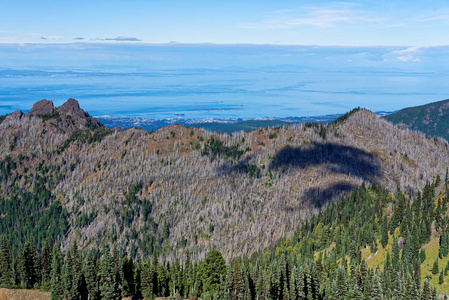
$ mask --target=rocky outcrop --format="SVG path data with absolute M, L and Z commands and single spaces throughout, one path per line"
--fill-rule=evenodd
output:
M 4 117 L 4 120 L 17 121 L 23 122 L 24 116 L 26 116 L 28 120 L 30 117 L 35 116 L 43 120 L 43 126 L 49 131 L 55 133 L 59 132 L 70 134 L 77 130 L 84 130 L 88 129 L 92 130 L 103 127 L 101 122 L 92 117 L 81 108 L 77 100 L 70 97 L 62 106 L 55 108 L 53 102 L 45 99 L 36 102 L 26 115 L 24 115 L 22 111 L 16 111 Z
M 100 122 L 92 117 L 82 109 L 81 109 L 78 101 L 72 98 L 70 98 L 61 106 L 56 109 L 61 117 L 61 123 L 60 125 L 63 130 L 67 132 L 72 132 L 77 129 L 84 129 L 87 127 L 91 129 L 97 128 L 102 126 Z
M 76 116 L 82 118 L 86 118 L 89 116 L 85 111 L 80 108 L 79 103 L 78 101 L 72 98 L 70 98 L 61 106 L 56 109 L 60 115 L 67 115 Z
M 44 99 L 35 103 L 31 109 L 25 116 L 38 115 L 52 114 L 54 111 L 54 105 L 52 101 L 49 101 L 45 99 Z
M 6 117 L 6 120 L 18 120 L 22 119 L 22 118 L 24 115 L 22 111 L 21 110 L 17 110 L 10 114 Z

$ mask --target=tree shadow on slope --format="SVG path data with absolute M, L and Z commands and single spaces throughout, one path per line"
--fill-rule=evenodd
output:
M 278 169 L 283 170 L 287 168 L 296 168 L 305 170 L 311 167 L 318 166 L 321 168 L 325 168 L 333 173 L 346 175 L 350 177 L 361 179 L 367 181 L 373 181 L 380 170 L 380 164 L 377 156 L 358 148 L 330 143 L 314 143 L 307 147 L 295 147 L 287 146 L 278 151 L 269 167 L 272 171 Z
M 309 168 L 316 167 L 327 170 L 327 173 L 344 175 L 349 177 L 375 183 L 377 175 L 381 171 L 380 162 L 377 156 L 358 148 L 331 143 L 317 143 L 319 142 L 303 147 L 295 147 L 287 146 L 277 152 L 269 167 L 270 170 L 278 170 L 282 173 L 291 168 L 296 168 L 307 172 Z M 309 189 L 304 192 L 304 199 L 309 199 L 318 207 L 346 192 L 350 192 L 357 185 L 344 181 L 331 181 Z
M 375 182 L 378 175 L 381 169 L 380 162 L 377 156 L 358 148 L 331 143 L 321 143 L 317 142 L 315 143 L 298 147 L 287 146 L 278 151 L 268 166 L 268 170 L 283 176 L 293 169 L 299 169 L 305 173 L 310 172 L 310 178 L 316 178 L 317 171 L 322 174 L 325 174 L 322 182 L 304 191 L 304 200 L 308 200 L 317 207 L 321 207 L 325 203 L 332 199 L 339 197 L 342 193 L 350 192 L 356 185 L 347 181 L 335 178 L 333 179 L 327 175 L 344 175 L 350 178 L 371 182 Z M 261 177 L 263 172 L 259 168 L 254 162 L 254 155 L 247 155 L 241 159 L 237 163 L 233 161 L 226 161 L 217 167 L 217 172 L 220 176 L 239 173 L 241 174 L 245 173 L 254 178 Z
M 219 165 L 216 170 L 217 174 L 220 176 L 231 174 L 237 174 L 235 173 L 245 174 L 245 173 L 253 177 L 258 178 L 262 176 L 260 168 L 257 167 L 256 164 L 251 163 L 252 159 L 253 159 L 254 155 L 249 154 L 242 158 L 236 164 L 234 161 L 226 160 Z
M 307 189 L 304 193 L 304 199 L 308 199 L 312 203 L 313 203 L 316 208 L 321 208 L 321 206 L 333 199 L 340 197 L 344 193 L 348 193 L 358 186 L 351 183 L 341 181 L 343 182 L 338 182 L 330 185 L 326 187 L 316 187 Z

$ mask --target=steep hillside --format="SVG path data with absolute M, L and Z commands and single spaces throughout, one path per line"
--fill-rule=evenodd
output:
M 65 248 L 75 240 L 82 247 L 101 249 L 103 244 L 116 244 L 124 251 L 133 255 L 138 252 L 150 254 L 156 249 L 166 258 L 181 257 L 188 249 L 194 259 L 203 257 L 207 251 L 214 248 L 220 249 L 226 259 L 236 255 L 249 254 L 272 245 L 282 236 L 290 236 L 298 225 L 330 200 L 362 183 L 379 182 L 393 191 L 399 187 L 411 194 L 424 187 L 425 182 L 434 180 L 437 174 L 444 174 L 449 163 L 448 144 L 442 140 L 428 139 L 419 133 L 398 129 L 366 110 L 357 110 L 329 125 L 308 123 L 285 127 L 262 129 L 230 136 L 211 133 L 178 125 L 165 127 L 152 133 L 138 129 L 108 130 L 79 109 L 74 99 L 51 112 L 24 115 L 19 112 L 9 114 L 0 125 L 1 205 L 3 216 L 0 220 L 1 230 L 20 244 L 32 237 L 39 248 L 47 238 L 62 239 Z
M 397 125 L 401 128 L 416 130 L 420 131 L 431 136 L 437 136 L 449 140 L 449 100 L 442 100 L 444 101 L 435 102 L 420 106 L 406 108 L 384 117 L 387 120 Z

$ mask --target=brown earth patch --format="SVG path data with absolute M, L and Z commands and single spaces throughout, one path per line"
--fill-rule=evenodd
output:
M 46 300 L 50 299 L 50 293 L 48 292 L 44 292 L 36 290 L 14 289 L 10 289 L 0 288 L 0 300 Z

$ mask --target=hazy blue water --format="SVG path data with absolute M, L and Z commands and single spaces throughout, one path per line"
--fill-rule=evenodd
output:
M 35 101 L 43 99 L 53 100 L 56 106 L 63 104 L 70 97 L 77 99 L 82 107 L 92 115 L 137 116 L 152 118 L 173 118 L 175 113 L 184 113 L 186 118 L 283 117 L 320 115 L 342 113 L 359 106 L 376 111 L 393 111 L 404 107 L 419 105 L 448 98 L 447 85 L 449 75 L 443 72 L 365 71 L 346 70 L 330 72 L 290 66 L 253 69 L 222 68 L 212 69 L 159 69 L 155 70 L 114 74 L 98 73 L 79 73 L 75 76 L 57 76 L 53 74 L 40 76 L 0 73 L 0 115 L 19 109 L 25 111 L 29 110 Z

